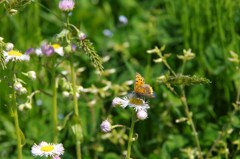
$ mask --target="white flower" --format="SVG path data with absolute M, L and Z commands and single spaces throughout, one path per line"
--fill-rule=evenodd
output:
M 14 50 L 13 50 L 6 52 L 7 51 L 3 51 L 4 56 L 5 58 L 5 62 L 8 63 L 10 61 L 18 61 L 16 60 L 23 61 L 29 61 L 30 59 L 29 55 L 23 54 L 21 52 Z
M 122 15 L 120 15 L 118 19 L 119 19 L 120 22 L 126 25 L 128 22 L 128 20 L 126 16 Z
M 126 106 L 133 107 L 136 111 L 149 109 L 150 107 L 147 102 L 143 99 L 137 96 L 133 93 L 128 94 L 127 96 L 122 99 L 118 97 L 115 97 L 112 102 L 113 107 L 114 106 L 119 105 L 123 108 L 128 107 Z
M 53 157 L 62 155 L 64 153 L 64 149 L 62 144 L 55 144 L 49 143 L 42 141 L 39 145 L 35 144 L 32 147 L 31 151 L 34 157 L 35 156 L 39 156 L 43 157 L 41 156 L 48 157 Z
M 18 91 L 22 88 L 23 88 L 22 84 L 19 82 L 15 82 L 14 84 L 14 88 L 17 92 Z
M 36 72 L 34 71 L 29 71 L 28 73 L 27 71 L 27 75 L 30 79 L 35 80 L 36 78 Z
M 24 87 L 23 87 L 17 92 L 21 95 L 22 94 L 26 94 L 27 93 L 27 89 Z
M 143 110 L 147 111 L 145 110 L 150 108 L 150 107 L 146 101 L 144 99 L 137 97 L 136 96 L 134 93 L 132 93 L 130 94 L 123 99 L 128 100 L 128 103 L 129 107 L 133 107 L 135 110 L 136 111 Z
M 53 47 L 55 52 L 61 56 L 65 55 L 64 54 L 63 47 L 62 47 L 58 44 L 52 44 L 52 48 Z
M 108 120 L 104 120 L 101 124 L 100 126 L 102 131 L 105 133 L 107 133 L 111 131 L 111 124 Z
M 145 120 L 148 116 L 147 112 L 144 110 L 138 110 L 137 113 L 137 118 L 140 120 Z
M 112 106 L 120 105 L 122 108 L 125 108 L 128 104 L 129 101 L 128 100 L 124 100 L 118 97 L 115 97 L 112 102 Z
M 36 49 L 35 50 L 35 54 L 38 56 L 42 56 L 43 54 L 42 50 L 40 49 L 42 48 L 38 48 Z
M 6 51 L 10 51 L 13 50 L 14 46 L 12 43 L 7 43 L 6 46 Z

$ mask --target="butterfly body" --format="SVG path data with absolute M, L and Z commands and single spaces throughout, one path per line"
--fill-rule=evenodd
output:
M 134 93 L 139 96 L 149 97 L 150 98 L 154 98 L 155 96 L 155 95 L 152 88 L 149 84 L 145 84 L 144 79 L 139 73 L 136 73 L 135 81 L 134 86 Z

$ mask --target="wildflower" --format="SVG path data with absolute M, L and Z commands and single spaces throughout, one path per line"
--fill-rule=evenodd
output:
M 54 157 L 58 156 L 58 157 L 64 153 L 64 149 L 62 144 L 55 144 L 49 143 L 42 141 L 39 145 L 35 144 L 32 147 L 31 151 L 34 157 L 35 156 L 39 156 L 43 157 L 41 156 L 50 157 Z
M 138 110 L 137 113 L 137 118 L 140 120 L 145 120 L 148 116 L 147 112 L 144 110 Z
M 63 11 L 68 11 L 66 12 L 73 10 L 75 4 L 73 0 L 61 0 L 59 3 L 59 9 Z
M 20 104 L 19 106 L 19 110 L 22 111 L 26 108 L 27 109 L 32 109 L 32 107 L 31 103 L 23 103 L 25 104 Z
M 14 88 L 16 91 L 20 91 L 21 88 L 23 88 L 22 84 L 19 82 L 15 82 L 14 84 Z
M 144 99 L 137 97 L 136 96 L 134 93 L 132 93 L 128 94 L 125 98 L 124 96 L 124 100 L 128 101 L 128 103 L 129 107 L 133 107 L 135 110 L 136 111 L 149 109 L 150 108 L 148 104 Z
M 81 32 L 78 36 L 79 37 L 79 41 L 80 39 L 81 41 L 85 39 L 87 38 L 85 37 L 87 37 L 85 33 Z
M 120 15 L 118 19 L 119 21 L 120 22 L 125 25 L 128 23 L 128 20 L 126 16 L 122 15 Z
M 13 50 L 14 46 L 12 43 L 7 43 L 6 46 L 6 51 L 10 51 Z
M 123 108 L 124 108 L 128 105 L 128 101 L 126 100 L 124 100 L 118 97 L 115 97 L 112 102 L 112 106 L 116 107 L 114 106 L 119 105 Z
M 125 97 L 122 99 L 118 97 L 115 97 L 112 102 L 113 107 L 114 106 L 119 105 L 123 108 L 128 107 L 126 106 L 132 107 L 137 111 L 141 110 L 145 110 L 150 108 L 148 104 L 144 99 L 138 97 L 133 93 L 128 94 L 126 97 Z
M 49 56 L 53 54 L 54 53 L 54 49 L 51 45 L 45 44 L 44 43 L 41 47 L 41 51 L 43 55 L 44 53 L 44 55 Z
M 112 31 L 111 31 L 108 29 L 104 29 L 103 32 L 104 36 L 108 37 L 112 37 L 113 35 Z
M 74 51 L 72 52 L 76 51 L 77 47 L 76 45 L 72 44 L 71 47 L 71 51 Z
M 20 88 L 20 90 L 16 93 L 22 94 L 26 94 L 27 93 L 27 89 L 24 87 Z
M 3 51 L 4 57 L 5 57 L 5 61 L 7 64 L 10 60 L 13 61 L 18 61 L 16 60 L 23 61 L 29 61 L 30 58 L 29 55 L 23 54 L 21 52 L 14 50 L 13 50 L 6 52 L 7 51 Z
M 34 52 L 34 48 L 30 48 L 26 50 L 25 53 L 26 54 L 28 55 Z
M 42 56 L 43 55 L 42 50 L 41 48 L 36 48 L 35 53 L 37 56 Z
M 55 52 L 61 56 L 65 55 L 64 54 L 63 47 L 62 47 L 58 44 L 53 44 L 52 47 L 53 47 Z
M 66 91 L 63 91 L 62 94 L 64 97 L 69 97 L 70 95 L 70 93 Z
M 28 73 L 27 71 L 27 75 L 30 79 L 35 80 L 36 78 L 36 72 L 34 71 L 29 71 Z
M 111 124 L 108 120 L 104 120 L 101 124 L 100 126 L 102 131 L 102 132 L 107 133 L 111 131 Z

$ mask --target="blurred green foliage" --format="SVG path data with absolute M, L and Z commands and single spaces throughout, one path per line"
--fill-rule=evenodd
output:
M 152 85 L 157 97 L 150 102 L 149 116 L 147 120 L 137 123 L 135 130 L 138 134 L 138 140 L 133 143 L 133 158 L 165 159 L 180 158 L 190 158 L 195 146 L 190 127 L 185 123 L 175 123 L 177 119 L 184 117 L 184 110 L 179 100 L 162 85 L 158 83 L 156 79 L 163 74 L 166 69 L 160 64 L 153 63 L 154 55 L 145 54 L 147 50 L 159 46 L 166 45 L 166 52 L 172 52 L 169 62 L 174 70 L 180 70 L 181 62 L 175 57 L 185 49 L 191 48 L 196 55 L 195 59 L 186 65 L 187 75 L 200 75 L 210 80 L 211 84 L 191 86 L 186 87 L 188 100 L 198 132 L 201 146 L 206 157 L 211 149 L 209 157 L 214 159 L 227 158 L 239 158 L 239 130 L 240 126 L 239 113 L 232 105 L 236 100 L 239 87 L 239 75 L 234 66 L 228 60 L 230 50 L 240 53 L 240 41 L 239 37 L 240 29 L 240 4 L 238 0 L 154 0 L 150 1 L 144 0 L 123 0 L 119 1 L 103 0 L 82 0 L 76 2 L 76 6 L 70 18 L 70 22 L 78 27 L 91 39 L 99 55 L 103 57 L 110 56 L 110 60 L 104 64 L 105 70 L 112 68 L 116 69 L 116 73 L 105 76 L 96 75 L 93 67 L 86 56 L 82 54 L 76 55 L 75 62 L 78 67 L 86 67 L 85 72 L 81 73 L 78 79 L 79 84 L 85 87 L 95 86 L 99 88 L 104 86 L 103 80 L 111 81 L 112 85 L 117 84 L 121 85 L 128 80 L 134 80 L 135 72 L 139 72 L 144 76 L 146 81 Z M 0 9 L 0 35 L 5 41 L 14 43 L 15 47 L 23 52 L 32 47 L 39 47 L 42 40 L 54 41 L 54 37 L 59 33 L 64 25 L 64 16 L 58 8 L 58 0 L 48 1 L 40 0 L 33 2 L 19 9 L 17 14 L 9 16 L 5 7 L 1 4 Z M 116 96 L 120 96 L 119 91 L 108 90 L 105 96 L 98 94 L 88 94 L 82 93 L 79 102 L 80 116 L 85 136 L 82 147 L 84 159 L 91 158 L 116 159 L 121 158 L 123 152 L 127 147 L 120 142 L 124 136 L 113 135 L 116 141 L 105 139 L 100 131 L 99 125 L 111 112 L 111 119 L 114 124 L 130 124 L 130 114 L 125 110 L 111 109 L 111 100 Z M 32 158 L 30 150 L 34 142 L 38 143 L 45 140 L 50 142 L 52 137 L 51 126 L 51 96 L 41 93 L 35 96 L 32 110 L 20 112 L 20 126 L 26 137 L 26 144 L 23 148 L 24 159 Z M 0 95 L 0 158 L 11 159 L 16 157 L 16 148 L 14 126 L 8 108 L 9 102 L 8 75 L 10 70 L 1 70 Z M 18 69 L 23 71 L 36 70 L 39 80 L 34 82 L 26 79 L 28 90 L 44 90 L 49 93 L 51 89 L 51 79 L 49 73 L 44 71 L 42 67 L 40 58 L 35 58 L 30 62 Z M 63 129 L 60 133 L 60 141 L 64 144 L 65 150 L 64 158 L 75 158 L 74 135 L 67 129 Z M 59 119 L 62 124 L 64 118 L 72 109 L 72 101 L 63 99 L 59 88 Z M 118 18 L 121 14 L 128 18 L 128 23 L 125 25 L 119 22 Z M 112 32 L 112 36 L 103 35 L 104 28 Z M 92 100 L 97 100 L 94 105 L 89 104 Z M 21 97 L 18 102 L 23 102 L 25 97 Z M 127 89 L 130 93 L 133 86 Z

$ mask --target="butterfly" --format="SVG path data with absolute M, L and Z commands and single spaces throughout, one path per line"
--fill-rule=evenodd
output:
M 155 93 L 154 93 L 152 88 L 149 84 L 145 84 L 144 79 L 139 73 L 136 73 L 134 87 L 134 93 L 137 95 L 146 97 L 153 98 L 155 97 Z

